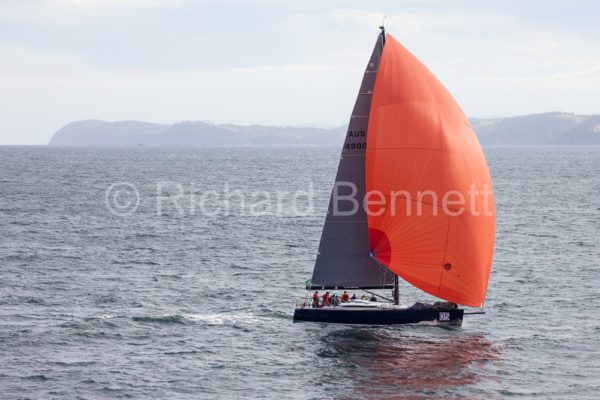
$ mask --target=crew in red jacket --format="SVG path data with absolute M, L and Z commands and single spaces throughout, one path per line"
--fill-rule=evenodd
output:
M 328 290 L 322 297 L 322 306 L 328 306 L 329 304 L 329 300 L 330 296 Z
M 343 303 L 350 301 L 350 297 L 348 293 L 345 291 L 344 291 L 341 297 L 341 302 L 345 302 Z

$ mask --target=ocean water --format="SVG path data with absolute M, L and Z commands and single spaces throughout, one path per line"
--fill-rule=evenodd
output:
M 151 149 L 0 147 L 0 399 L 108 398 L 229 399 L 233 398 L 460 399 L 530 398 L 591 399 L 600 397 L 600 148 L 566 147 L 486 147 L 493 178 L 497 205 L 497 242 L 484 315 L 467 317 L 461 329 L 420 326 L 373 327 L 292 323 L 294 303 L 304 297 L 303 283 L 311 273 L 339 153 L 339 148 Z M 294 204 L 284 194 L 278 208 L 271 203 L 279 192 L 311 191 L 313 202 L 298 194 L 304 212 L 292 213 Z M 429 298 L 403 284 L 402 302 Z M 107 195 L 107 187 L 118 182 L 131 183 L 139 192 L 139 201 L 121 185 Z M 241 192 L 245 196 L 231 197 L 228 212 L 218 195 Z M 106 201 L 119 211 L 129 215 L 114 215 Z

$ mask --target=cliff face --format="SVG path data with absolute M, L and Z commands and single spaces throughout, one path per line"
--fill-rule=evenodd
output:
M 256 125 L 247 126 L 228 124 L 217 125 L 204 122 L 183 122 L 170 125 L 131 121 L 109 122 L 97 120 L 84 120 L 70 123 L 56 132 L 48 145 L 134 146 L 138 145 L 182 147 L 278 145 L 282 146 L 325 145 L 341 145 L 345 132 L 346 126 L 329 129 L 306 127 L 280 127 Z M 600 115 L 587 116 L 564 113 L 544 113 L 506 118 L 472 119 L 472 125 L 482 144 L 487 145 L 600 145 Z
M 556 143 L 561 144 L 600 145 L 600 115 L 595 115 L 585 118 L 579 125 L 557 139 Z
M 519 145 L 595 145 L 600 144 L 600 115 L 587 116 L 556 112 L 495 119 L 472 119 L 472 125 L 482 144 Z

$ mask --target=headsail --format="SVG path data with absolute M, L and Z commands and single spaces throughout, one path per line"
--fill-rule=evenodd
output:
M 435 296 L 464 305 L 481 306 L 485 297 L 491 266 L 494 242 L 495 214 L 490 175 L 482 150 L 468 120 L 453 97 L 429 70 L 396 40 L 388 35 L 378 71 L 371 108 L 366 157 L 366 190 L 381 192 L 387 201 L 387 206 L 381 214 L 372 206 L 368 221 L 370 245 L 376 259 L 411 284 Z M 461 214 L 458 205 L 461 197 L 466 200 Z
M 393 286 L 393 274 L 376 263 L 370 256 L 366 214 L 361 202 L 365 192 L 365 153 L 373 89 L 383 46 L 383 36 L 380 34 L 366 69 L 349 124 L 337 172 L 336 179 L 329 205 L 313 274 L 309 288 L 381 288 Z M 334 194 L 348 195 L 355 191 L 352 196 L 360 205 L 353 213 L 356 202 L 340 200 L 334 206 Z

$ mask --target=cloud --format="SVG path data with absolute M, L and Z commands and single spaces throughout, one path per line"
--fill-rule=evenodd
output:
M 80 57 L 57 51 L 40 52 L 30 48 L 0 45 L 0 59 L 11 61 L 0 66 L 0 118 L 4 124 L 0 144 L 45 144 L 51 134 L 69 121 L 93 118 L 110 120 L 133 119 L 169 123 L 184 120 L 209 120 L 220 122 L 296 125 L 311 123 L 342 124 L 352 105 L 361 73 L 352 69 L 313 64 L 262 65 L 244 68 L 143 68 L 101 67 L 88 63 Z
M 560 109 L 582 113 L 598 112 L 600 85 L 600 44 L 595 35 L 578 28 L 583 22 L 554 21 L 516 11 L 507 6 L 503 10 L 491 9 L 482 3 L 436 2 L 407 1 L 362 3 L 358 1 L 298 2 L 267 0 L 226 2 L 205 0 L 7 0 L 0 6 L 3 34 L 0 40 L 0 117 L 17 137 L 28 135 L 43 144 L 52 131 L 70 120 L 93 117 L 108 119 L 142 119 L 169 122 L 185 119 L 209 119 L 222 122 L 295 124 L 310 123 L 340 124 L 346 121 L 385 10 L 387 30 L 424 62 L 447 85 L 469 116 L 510 115 Z
M 567 26 L 545 25 L 541 26 L 521 17 L 496 11 L 463 9 L 457 8 L 451 10 L 429 11 L 408 11 L 388 14 L 386 28 L 430 68 L 451 90 L 457 97 L 465 99 L 465 110 L 473 114 L 492 114 L 494 109 L 503 114 L 514 114 L 538 111 L 545 106 L 550 109 L 569 108 L 565 105 L 558 107 L 562 99 L 566 99 L 565 90 L 571 90 L 570 100 L 573 108 L 580 108 L 595 91 L 600 91 L 600 43 L 591 35 L 585 35 Z M 373 31 L 373 27 L 382 20 L 383 13 L 357 9 L 335 11 L 331 16 L 342 28 L 363 31 Z M 529 100 L 529 107 L 508 98 L 508 90 L 513 91 L 513 97 L 523 98 L 524 92 Z M 489 99 L 490 95 L 495 99 L 491 102 L 476 102 L 475 97 Z M 548 92 L 557 91 L 554 101 L 547 98 Z M 591 105 L 585 105 L 586 112 L 592 109 Z M 579 96 L 578 102 L 572 100 Z
M 183 5 L 185 3 L 189 0 L 37 0 L 38 3 L 55 6 L 80 7 L 85 8 L 101 8 L 124 7 L 170 7 Z
M 0 42 L 0 57 L 3 61 L 0 65 L 0 70 L 6 76 L 22 74 L 27 74 L 31 71 L 36 71 L 39 73 L 46 74 L 51 71 L 56 70 L 63 71 L 67 68 L 71 69 L 76 68 L 83 68 L 87 67 L 86 63 L 78 56 L 70 52 L 42 49 L 36 49 L 31 47 L 15 44 Z

